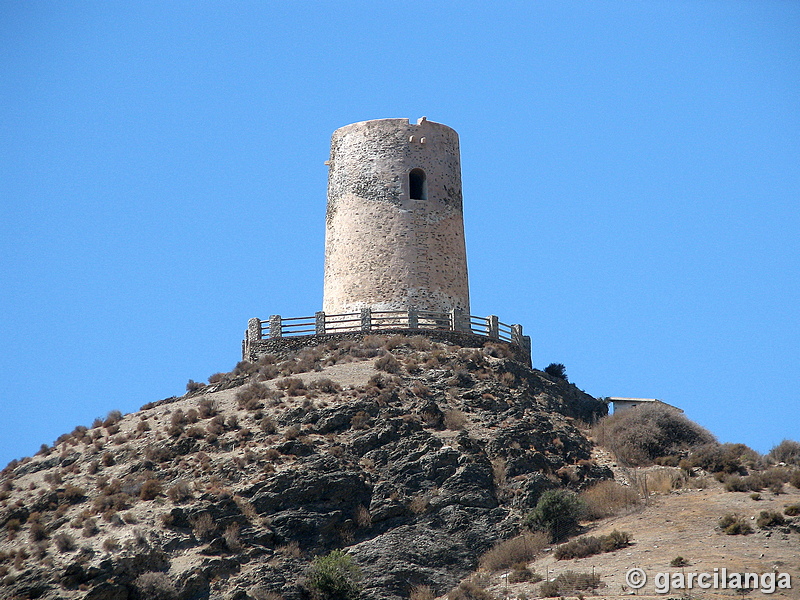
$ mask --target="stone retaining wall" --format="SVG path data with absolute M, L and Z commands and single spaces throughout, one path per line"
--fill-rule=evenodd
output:
M 254 361 L 264 354 L 283 354 L 326 343 L 330 341 L 349 340 L 359 341 L 368 335 L 401 335 L 410 336 L 421 335 L 435 341 L 470 348 L 480 348 L 489 342 L 506 346 L 512 351 L 514 359 L 532 368 L 530 348 L 522 348 L 516 344 L 492 339 L 480 335 L 454 331 L 436 330 L 387 329 L 376 332 L 362 332 L 358 331 L 319 335 L 310 335 L 275 338 L 248 341 L 242 341 L 243 360 Z M 528 344 L 530 338 L 524 336 Z

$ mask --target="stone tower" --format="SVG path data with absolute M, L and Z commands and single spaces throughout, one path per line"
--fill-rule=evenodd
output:
M 459 309 L 469 314 L 469 296 L 463 219 L 459 141 L 456 131 L 444 125 L 428 121 L 423 117 L 414 124 L 406 119 L 384 119 L 359 122 L 341 128 L 333 132 L 329 168 L 323 311 L 328 314 L 352 313 L 368 307 L 373 310 L 406 310 L 410 307 L 428 311 L 443 312 Z

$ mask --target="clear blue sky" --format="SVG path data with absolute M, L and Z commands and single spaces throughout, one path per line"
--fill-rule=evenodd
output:
M 679 406 L 724 441 L 745 442 L 763 453 L 784 438 L 800 439 L 800 280 L 800 3 L 787 1 L 511 2 L 0 2 L 0 403 L 0 466 L 115 408 L 130 413 L 149 401 L 183 393 L 186 383 L 235 366 L 248 317 L 311 314 L 321 308 L 326 172 L 330 135 L 339 126 L 372 118 L 425 116 L 453 127 L 461 136 L 465 220 L 473 313 L 521 324 L 532 337 L 535 366 L 562 361 L 575 384 L 593 395 L 657 397 Z

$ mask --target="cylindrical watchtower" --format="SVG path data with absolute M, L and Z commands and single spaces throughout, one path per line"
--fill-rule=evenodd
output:
M 356 312 L 364 308 L 376 310 L 405 310 L 412 306 L 422 310 L 441 312 L 459 309 L 469 315 L 469 295 L 463 221 L 459 141 L 457 133 L 445 125 L 428 121 L 424 117 L 415 124 L 406 119 L 382 119 L 355 123 L 336 130 L 332 137 L 329 170 L 323 310 L 329 314 Z

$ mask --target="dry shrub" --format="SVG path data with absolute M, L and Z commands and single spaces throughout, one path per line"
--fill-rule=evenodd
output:
M 284 432 L 284 439 L 289 440 L 294 440 L 298 438 L 301 432 L 300 427 L 296 425 L 293 425 L 286 428 Z
M 479 564 L 481 569 L 491 572 L 506 568 L 518 563 L 526 563 L 532 561 L 542 550 L 550 545 L 549 536 L 543 532 L 527 532 L 512 538 L 498 543 L 480 557 Z
M 630 509 L 639 504 L 639 495 L 631 487 L 623 486 L 612 479 L 600 482 L 580 494 L 586 508 L 584 515 L 586 519 L 595 520 L 606 518 Z
M 214 400 L 208 399 L 202 399 L 198 404 L 198 409 L 200 418 L 205 419 L 213 417 L 217 414 L 217 404 Z
M 587 536 L 579 538 L 558 546 L 553 553 L 554 557 L 559 560 L 582 558 L 593 555 L 605 552 L 611 552 L 629 545 L 630 541 L 630 533 L 614 530 L 610 534 L 597 537 L 591 536 Z
M 401 369 L 401 364 L 391 353 L 387 353 L 375 360 L 374 365 L 376 369 L 394 374 L 399 373 Z
M 104 540 L 102 545 L 103 549 L 109 552 L 113 552 L 119 548 L 119 543 L 117 539 L 112 537 L 109 537 Z
M 740 516 L 735 513 L 728 513 L 719 518 L 718 525 L 722 531 L 728 535 L 746 535 L 753 532 L 752 528 L 745 518 Z
M 155 499 L 162 491 L 162 487 L 161 482 L 155 479 L 149 479 L 141 486 L 140 497 L 141 499 L 146 501 Z
M 721 472 L 729 474 L 738 473 L 745 473 L 745 466 L 755 467 L 762 466 L 763 459 L 756 451 L 743 444 L 726 443 L 722 444 L 710 443 L 694 449 L 685 461 L 681 461 L 680 466 L 685 469 L 700 468 L 711 473 L 717 473 Z
M 244 498 L 238 495 L 234 495 L 233 498 L 234 501 L 237 505 L 242 514 L 250 521 L 254 521 L 258 515 L 256 510 L 254 506 L 251 502 Z
M 262 418 L 260 422 L 260 428 L 263 433 L 268 434 L 274 434 L 277 430 L 277 425 L 275 421 L 272 417 L 267 415 Z
M 70 552 L 76 549 L 77 545 L 73 536 L 68 533 L 60 533 L 54 536 L 53 541 L 57 549 L 61 552 Z
M 425 385 L 421 383 L 417 383 L 412 386 L 411 390 L 414 395 L 420 398 L 427 398 L 430 396 L 430 392 L 429 388 Z
M 578 573 L 571 571 L 567 571 L 557 576 L 554 580 L 543 582 L 540 587 L 540 595 L 544 597 L 556 597 L 568 595 L 573 595 L 573 592 L 584 590 L 593 590 L 604 586 L 600 579 L 599 575 L 591 573 Z
M 659 404 L 653 404 L 622 411 L 601 419 L 591 432 L 599 444 L 611 450 L 621 463 L 634 466 L 651 464 L 657 457 L 678 454 L 683 451 L 716 442 L 713 435 L 699 425 L 691 421 L 675 409 Z
M 311 382 L 308 387 L 313 390 L 317 390 L 323 393 L 328 393 L 332 394 L 341 391 L 341 386 L 329 378 L 325 377 L 316 379 Z
M 197 382 L 191 379 L 190 379 L 186 385 L 186 389 L 188 393 L 196 392 L 206 387 L 206 384 L 201 382 Z
M 524 582 L 535 583 L 542 581 L 543 577 L 541 575 L 529 570 L 526 564 L 521 562 L 512 566 L 512 570 L 507 579 L 508 583 L 520 583 Z
M 416 335 L 410 337 L 406 340 L 408 344 L 412 349 L 422 351 L 430 351 L 432 347 L 432 343 L 430 339 L 424 336 L 420 335 Z
M 411 512 L 415 514 L 421 514 L 427 511 L 429 506 L 429 502 L 427 497 L 424 493 L 420 493 L 413 496 L 409 502 L 408 507 Z
M 206 430 L 202 426 L 194 425 L 189 427 L 189 428 L 185 430 L 185 435 L 190 438 L 197 439 L 202 438 L 206 436 Z
M 642 485 L 646 485 L 646 489 L 647 493 L 657 493 L 664 494 L 668 493 L 673 489 L 680 486 L 682 482 L 681 475 L 677 472 L 667 468 L 660 469 L 644 474 L 641 481 Z
M 796 465 L 800 466 L 800 442 L 784 439 L 779 444 L 772 448 L 768 454 L 769 457 L 776 462 L 779 462 Z
M 281 554 L 288 557 L 300 558 L 302 556 L 302 552 L 297 541 L 292 541 L 287 544 L 277 547 L 276 551 Z
M 265 385 L 259 383 L 253 382 L 241 388 L 236 394 L 237 405 L 240 409 L 253 410 L 264 407 L 260 400 L 266 399 L 269 395 L 269 388 Z
M 203 513 L 191 519 L 193 531 L 196 537 L 201 540 L 208 540 L 214 538 L 217 531 L 217 526 L 213 518 L 210 513 Z
M 463 411 L 456 409 L 452 409 L 444 412 L 444 425 L 447 429 L 457 431 L 465 429 L 467 422 L 467 416 Z
M 455 587 L 449 591 L 447 596 L 448 600 L 498 600 L 495 596 L 485 589 L 487 582 L 478 575 L 474 575 L 462 581 Z
M 146 598 L 149 600 L 174 600 L 178 595 L 177 589 L 166 574 L 161 572 L 148 572 L 138 576 L 133 583 L 141 598 Z
M 113 410 L 108 413 L 106 418 L 103 423 L 103 427 L 107 428 L 118 423 L 122 418 L 122 413 L 118 410 Z
M 83 522 L 82 529 L 82 533 L 83 537 L 92 537 L 97 534 L 100 530 L 95 519 L 90 517 Z
M 168 489 L 167 495 L 172 502 L 176 503 L 183 502 L 193 497 L 192 488 L 187 482 L 180 480 Z
M 174 456 L 173 451 L 167 446 L 162 446 L 148 446 L 145 452 L 145 457 L 150 461 L 158 463 L 169 462 Z
M 412 588 L 410 592 L 409 600 L 433 600 L 436 596 L 430 587 L 426 585 L 417 585 Z
M 306 392 L 306 387 L 302 380 L 298 378 L 288 377 L 275 382 L 276 387 L 281 390 L 285 390 L 288 395 L 293 396 L 304 395 Z
M 351 419 L 351 427 L 356 430 L 362 430 L 370 428 L 370 415 L 364 411 L 358 411 Z
M 794 505 L 789 505 L 784 508 L 784 514 L 791 517 L 796 516 L 800 516 L 800 504 L 792 504 Z
M 756 523 L 759 528 L 767 528 L 786 524 L 785 523 L 785 518 L 778 512 L 765 510 L 760 512 L 759 516 L 757 518 Z
M 223 536 L 226 546 L 231 552 L 239 552 L 244 548 L 239 537 L 239 533 L 240 527 L 238 523 L 233 523 L 227 527 Z
M 510 349 L 510 347 L 506 344 L 495 342 L 487 342 L 483 345 L 485 354 L 497 358 L 512 358 L 513 354 Z
M 33 522 L 30 527 L 29 533 L 31 541 L 36 542 L 44 540 L 47 538 L 47 533 L 45 528 L 38 522 Z
M 284 600 L 284 597 L 280 594 L 276 592 L 268 590 L 262 587 L 258 587 L 254 589 L 249 591 L 249 596 L 253 598 L 253 600 Z
M 362 505 L 359 505 L 356 510 L 355 519 L 356 523 L 359 527 L 366 528 L 370 527 L 372 524 L 372 520 L 371 515 L 368 509 Z

